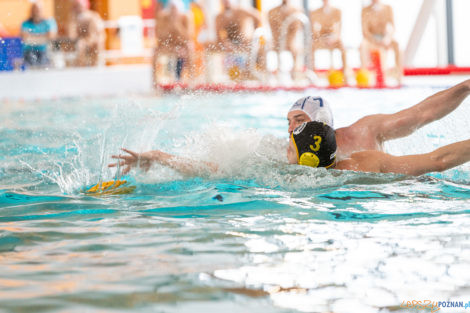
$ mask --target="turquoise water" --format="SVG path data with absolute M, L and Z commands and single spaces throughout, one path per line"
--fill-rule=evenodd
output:
M 340 172 L 286 165 L 287 124 L 285 114 L 290 104 L 305 94 L 283 93 L 214 95 L 201 94 L 152 97 L 58 99 L 29 102 L 0 102 L 0 312 L 371 312 L 393 312 L 405 301 L 429 299 L 433 301 L 469 301 L 470 230 L 470 167 L 465 165 L 443 173 L 416 177 Z M 133 171 L 125 178 L 137 188 L 132 194 L 96 197 L 84 195 L 83 189 L 101 180 L 114 179 L 115 173 L 106 166 L 121 147 L 142 151 L 160 149 L 199 160 L 212 160 L 221 167 L 222 175 L 195 178 L 185 177 L 167 168 L 155 166 L 147 172 Z M 378 91 L 347 89 L 337 91 L 313 90 L 309 92 L 329 98 L 338 127 L 345 126 L 366 114 L 394 112 L 417 102 L 443 88 L 420 87 Z M 425 152 L 447 143 L 468 138 L 470 102 L 466 101 L 456 112 L 406 138 L 387 143 L 386 150 L 396 154 Z M 458 309 L 441 308 L 440 312 L 463 312 Z

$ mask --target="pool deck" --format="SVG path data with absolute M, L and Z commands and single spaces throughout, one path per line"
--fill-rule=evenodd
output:
M 127 65 L 121 66 L 90 68 L 72 68 L 57 70 L 40 70 L 8 72 L 0 72 L 0 101 L 30 100 L 51 99 L 67 97 L 126 95 L 136 94 L 141 95 L 150 95 L 154 94 L 151 81 L 151 68 L 147 65 Z M 442 76 L 405 76 L 404 81 L 404 86 L 438 86 L 447 87 L 470 78 L 470 75 L 446 75 Z
M 120 66 L 88 68 L 73 68 L 58 70 L 38 70 L 10 72 L 0 72 L 0 100 L 31 100 L 70 97 L 93 96 L 104 96 L 124 94 L 148 94 L 152 92 L 151 79 L 151 69 L 148 65 L 134 66 Z

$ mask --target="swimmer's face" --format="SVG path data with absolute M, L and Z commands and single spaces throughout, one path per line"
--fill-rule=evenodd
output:
M 289 134 L 291 134 L 295 128 L 296 128 L 305 122 L 310 122 L 311 120 L 308 115 L 304 112 L 299 110 L 295 110 L 288 113 L 287 117 L 288 123 L 288 130 Z
M 296 164 L 298 163 L 296 150 L 295 149 L 294 144 L 291 137 L 291 139 L 289 141 L 289 145 L 287 149 L 287 155 L 288 163 L 291 164 Z

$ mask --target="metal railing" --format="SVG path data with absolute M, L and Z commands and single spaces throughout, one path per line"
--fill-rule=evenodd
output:
M 312 58 L 312 51 L 311 53 L 312 45 L 312 35 L 311 24 L 309 18 L 304 13 L 298 12 L 289 16 L 284 22 L 281 27 L 280 44 L 280 51 L 284 51 L 287 50 L 287 41 L 288 29 L 291 24 L 296 21 L 300 21 L 303 25 L 304 29 L 304 53 L 306 64 L 307 69 L 313 69 Z

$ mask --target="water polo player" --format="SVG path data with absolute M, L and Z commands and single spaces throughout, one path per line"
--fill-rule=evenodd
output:
M 416 105 L 393 114 L 377 114 L 365 116 L 349 126 L 336 129 L 337 156 L 338 160 L 344 159 L 350 156 L 353 152 L 370 150 L 381 151 L 385 141 L 401 138 L 410 135 L 416 130 L 432 122 L 442 118 L 457 108 L 470 93 L 470 80 L 467 80 L 448 89 L 439 92 L 425 99 Z M 333 117 L 329 104 L 324 98 L 318 97 L 304 97 L 293 104 L 288 112 L 287 117 L 289 124 L 288 132 L 291 134 L 293 130 L 305 122 L 316 121 L 323 122 L 333 128 Z M 357 105 L 352 98 L 351 105 Z
M 294 130 L 291 135 L 289 145 L 287 152 L 287 156 L 289 164 L 296 164 L 315 167 L 333 168 L 339 170 L 347 170 L 363 172 L 388 173 L 393 173 L 417 176 L 431 172 L 441 172 L 465 163 L 470 161 L 470 140 L 465 140 L 444 146 L 429 153 L 412 155 L 398 156 L 394 156 L 381 151 L 371 150 L 352 153 L 349 158 L 337 161 L 336 156 L 337 149 L 334 130 L 323 122 L 306 122 Z

